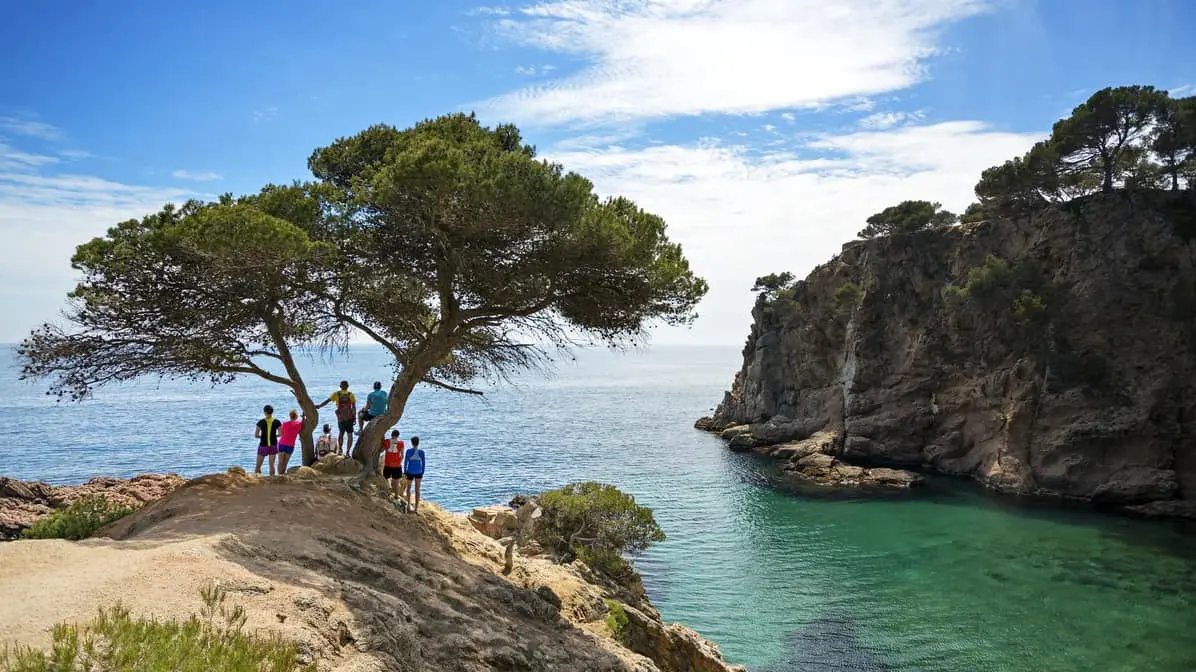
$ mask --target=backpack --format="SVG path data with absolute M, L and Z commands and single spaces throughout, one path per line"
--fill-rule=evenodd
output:
M 414 474 L 422 474 L 424 470 L 424 454 L 422 449 L 414 448 L 407 455 L 405 471 Z
M 354 419 L 352 399 L 352 393 L 347 391 L 341 391 L 337 390 L 337 400 L 336 415 L 338 419 L 342 421 Z

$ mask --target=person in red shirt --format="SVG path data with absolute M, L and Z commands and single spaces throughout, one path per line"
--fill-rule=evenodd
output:
M 294 452 L 296 441 L 302 429 L 303 423 L 297 410 L 292 409 L 289 413 L 289 420 L 282 423 L 280 434 L 278 450 L 278 472 L 282 474 L 286 473 L 288 463 L 291 456 Z
M 391 485 L 393 498 L 399 498 L 399 494 L 406 487 L 403 483 L 403 460 L 405 449 L 405 443 L 399 438 L 400 434 L 398 430 L 392 430 L 390 438 L 383 441 L 379 453 L 384 454 L 383 471 L 383 476 Z

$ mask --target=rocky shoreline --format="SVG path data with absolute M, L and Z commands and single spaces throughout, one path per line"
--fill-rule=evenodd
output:
M 109 477 L 94 478 L 83 484 L 55 486 L 39 481 L 22 481 L 7 477 L 0 477 L 0 541 L 9 541 L 18 539 L 23 531 L 38 520 L 58 510 L 64 509 L 80 498 L 90 496 L 99 496 L 117 505 L 138 508 L 157 500 L 181 486 L 187 480 L 177 474 L 141 474 L 128 479 Z
M 736 425 L 721 428 L 709 417 L 704 417 L 695 422 L 695 428 L 715 434 L 726 441 L 731 451 L 752 453 L 784 461 L 782 469 L 787 476 L 797 481 L 819 486 L 906 489 L 922 485 L 925 477 L 913 471 L 884 467 L 867 467 L 848 463 L 836 456 L 837 433 L 831 432 L 818 432 L 805 439 L 773 444 L 756 438 L 750 425 Z

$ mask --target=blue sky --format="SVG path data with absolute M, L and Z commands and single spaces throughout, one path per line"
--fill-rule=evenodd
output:
M 254 191 L 264 183 L 308 178 L 305 162 L 312 149 L 381 121 L 402 127 L 435 114 L 475 109 L 487 123 L 514 121 L 543 153 L 592 178 L 600 192 L 627 195 L 665 218 L 696 269 L 713 285 L 692 330 L 657 330 L 654 343 L 741 343 L 748 329 L 752 279 L 786 269 L 801 275 L 829 258 L 862 227 L 865 216 L 906 198 L 937 199 L 953 210 L 966 207 L 979 171 L 1023 151 L 1088 94 L 1104 86 L 1145 82 L 1189 96 L 1196 92 L 1195 4 L 1179 0 L 904 0 L 548 0 L 487 5 L 479 1 L 398 2 L 226 1 L 161 3 L 40 0 L 7 3 L 0 26 L 0 232 L 9 245 L 0 267 L 0 341 L 18 341 L 37 323 L 55 318 L 74 279 L 68 260 L 75 246 L 123 219 L 155 210 L 166 201 Z

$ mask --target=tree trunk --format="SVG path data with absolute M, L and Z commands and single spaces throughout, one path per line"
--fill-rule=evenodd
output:
M 1109 193 L 1113 191 L 1113 169 L 1112 160 L 1106 160 L 1103 167 L 1104 173 L 1102 188 L 1102 192 Z
M 1172 191 L 1176 191 L 1179 189 L 1178 180 L 1178 167 L 1171 171 Z
M 298 389 L 293 389 L 293 393 L 302 411 L 304 422 L 300 434 L 300 440 L 302 448 L 302 466 L 310 466 L 316 462 L 314 431 L 319 425 L 319 412 L 314 402 L 303 387 L 299 385 Z
M 387 412 L 367 423 L 359 437 L 352 456 L 364 466 L 364 474 L 376 472 L 378 468 L 379 451 L 387 429 L 398 423 L 404 412 L 406 403 L 423 373 L 416 377 L 414 369 L 406 368 L 392 385 L 389 394 Z

